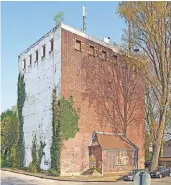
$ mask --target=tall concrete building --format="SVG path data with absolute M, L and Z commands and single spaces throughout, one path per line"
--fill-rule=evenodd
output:
M 52 91 L 56 87 L 57 98 L 64 97 L 67 99 L 72 95 L 74 103 L 74 107 L 80 107 L 80 118 L 78 122 L 79 130 L 73 139 L 63 140 L 63 146 L 61 151 L 60 168 L 61 175 L 78 175 L 87 169 L 92 167 L 91 156 L 95 159 L 93 164 L 98 168 L 104 167 L 104 172 L 125 171 L 129 170 L 138 166 L 142 168 L 144 164 L 144 133 L 145 117 L 144 94 L 144 87 L 142 79 L 139 73 L 134 67 L 130 67 L 127 63 L 128 58 L 122 55 L 117 48 L 110 43 L 110 39 L 106 39 L 102 41 L 88 35 L 82 32 L 63 24 L 59 24 L 26 50 L 18 56 L 19 72 L 24 75 L 26 97 L 23 109 L 24 125 L 23 124 L 25 148 L 25 166 L 28 166 L 32 160 L 31 151 L 33 137 L 35 133 L 38 140 L 41 139 L 46 143 L 44 150 L 44 155 L 41 162 L 41 168 L 45 170 L 49 169 L 51 161 L 50 152 L 52 137 Z

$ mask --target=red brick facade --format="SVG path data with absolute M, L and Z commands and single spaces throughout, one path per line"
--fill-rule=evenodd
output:
M 61 33 L 61 88 L 62 96 L 66 97 L 73 96 L 74 106 L 80 108 L 80 117 L 78 125 L 80 129 L 75 138 L 64 142 L 61 154 L 61 175 L 74 174 L 79 174 L 85 169 L 89 168 L 89 152 L 88 148 L 92 135 L 93 131 L 117 132 L 122 131 L 124 125 L 120 125 L 120 119 L 118 115 L 118 111 L 124 112 L 123 105 L 125 101 L 121 96 L 122 88 L 119 88 L 119 83 L 114 83 L 124 74 L 124 70 L 128 70 L 122 57 L 122 56 L 115 53 L 109 48 L 103 46 L 73 33 L 62 28 Z M 125 130 L 124 131 L 129 139 L 139 148 L 139 167 L 143 168 L 144 158 L 144 130 L 145 116 L 144 95 L 144 91 L 142 81 L 137 73 L 135 73 L 135 86 L 130 90 L 136 92 L 133 103 L 130 107 L 130 113 L 128 117 L 132 116 L 132 120 L 130 120 L 129 125 L 125 125 Z M 75 50 L 75 44 L 77 38 L 81 43 L 81 51 Z M 118 68 L 119 74 L 118 76 L 112 69 L 116 70 L 115 64 L 116 56 L 120 67 Z M 125 86 L 131 86 L 128 80 L 125 84 Z M 113 102 L 113 97 L 115 100 L 115 105 Z M 130 78 L 129 77 L 130 72 L 126 78 Z M 115 94 L 112 89 L 115 88 Z M 93 50 L 90 45 L 94 47 Z
M 130 150 L 127 155 L 128 155 L 128 161 L 126 165 L 118 165 L 116 164 L 116 160 L 117 160 L 115 156 L 114 157 L 112 156 L 113 152 L 114 151 L 105 151 L 105 149 L 102 153 L 103 157 L 103 171 L 104 173 L 111 172 L 120 172 L 118 171 L 124 172 L 129 171 L 135 168 L 134 161 L 133 163 L 134 152 Z

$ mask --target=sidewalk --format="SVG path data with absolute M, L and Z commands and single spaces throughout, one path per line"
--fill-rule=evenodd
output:
M 41 173 L 33 173 L 27 172 L 23 170 L 14 169 L 6 168 L 1 168 L 1 170 L 6 171 L 12 172 L 15 173 L 27 175 L 41 178 L 60 181 L 64 181 L 81 182 L 115 182 L 120 176 L 121 175 L 113 174 L 107 174 L 103 176 L 63 176 L 57 177 L 49 176 L 45 174 Z

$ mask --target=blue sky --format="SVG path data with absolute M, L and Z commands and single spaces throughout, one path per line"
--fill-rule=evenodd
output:
M 59 2 L 55 1 L 49 2 L 39 2 L 41 1 L 33 2 L 2 2 L 1 6 L 2 10 L 2 50 L 1 76 L 2 82 L 1 89 L 1 98 L 2 102 L 1 111 L 5 110 L 16 104 L 17 100 L 17 87 L 18 67 L 18 63 L 17 59 L 19 54 L 41 37 L 51 29 L 55 24 L 52 18 L 61 10 L 64 14 L 64 23 L 75 28 L 80 30 L 82 26 L 82 6 L 85 4 L 87 7 L 87 34 L 94 36 L 101 39 L 106 36 L 110 36 L 111 39 L 119 44 L 121 42 L 122 30 L 125 25 L 123 20 L 118 16 L 117 11 L 117 6 L 118 2 Z

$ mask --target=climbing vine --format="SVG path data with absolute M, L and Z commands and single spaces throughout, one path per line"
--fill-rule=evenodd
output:
M 32 142 L 32 161 L 29 165 L 29 169 L 31 172 L 36 173 L 38 172 L 38 165 L 37 150 L 37 142 L 36 135 L 35 135 Z
M 73 103 L 73 98 L 71 97 L 67 100 L 63 97 L 59 100 L 57 100 L 56 91 L 56 89 L 54 89 L 52 95 L 52 128 L 53 132 L 51 148 L 50 150 L 51 154 L 51 170 L 50 168 L 51 175 L 55 175 L 55 176 L 60 174 L 60 155 L 62 143 L 63 140 L 67 140 L 70 138 L 74 138 L 76 134 L 79 130 L 78 126 L 79 114 L 80 110 L 78 108 L 77 111 L 73 108 L 74 101 Z
M 40 145 L 37 144 L 37 140 L 36 135 L 35 135 L 32 142 L 32 161 L 29 165 L 29 171 L 34 172 L 32 173 L 36 173 L 40 171 L 40 167 L 43 155 L 44 155 L 44 152 L 43 151 L 46 144 L 41 141 L 40 140 Z
M 53 89 L 52 98 L 52 131 L 53 133 L 52 138 L 52 142 L 50 150 L 51 156 L 51 165 L 50 174 L 55 176 L 60 174 L 60 158 L 61 140 L 61 133 L 60 116 L 60 101 L 57 101 L 56 93 L 56 89 Z
M 44 142 L 40 141 L 40 145 L 38 151 L 38 171 L 40 171 L 40 167 L 43 156 L 45 153 L 43 152 L 44 148 L 46 145 Z
M 80 110 L 78 107 L 77 112 L 73 107 L 74 104 L 73 99 L 71 95 L 67 101 L 63 96 L 62 99 L 60 101 L 60 117 L 61 125 L 62 135 L 63 139 L 68 140 L 70 138 L 74 138 L 77 132 L 79 131 L 78 124 Z
M 16 167 L 20 168 L 23 167 L 24 163 L 24 157 L 25 153 L 24 146 L 24 134 L 23 129 L 24 119 L 22 113 L 23 109 L 26 96 L 25 87 L 24 76 L 21 74 L 19 74 L 18 79 L 18 90 L 17 94 L 18 92 L 17 105 L 18 110 L 19 126 L 19 132 L 17 144 L 17 149 L 16 154 L 17 152 L 17 158 Z

